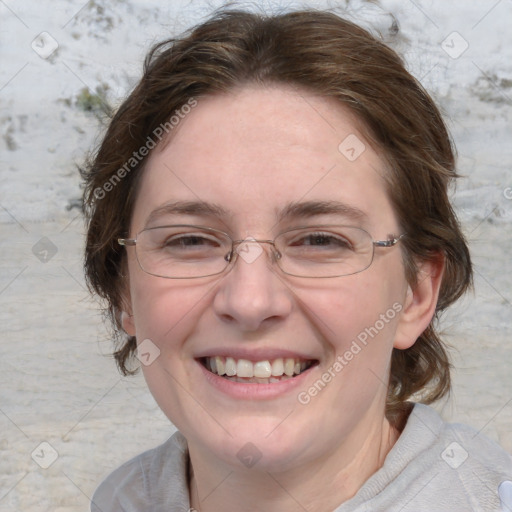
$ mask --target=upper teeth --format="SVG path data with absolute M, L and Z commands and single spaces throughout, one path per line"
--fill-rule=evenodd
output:
M 221 375 L 244 377 L 268 378 L 282 376 L 282 375 L 291 376 L 299 374 L 308 367 L 308 362 L 304 360 L 293 358 L 278 358 L 272 361 L 266 360 L 259 361 L 254 363 L 245 359 L 236 359 L 229 357 L 216 356 L 206 358 L 206 367 L 214 373 Z

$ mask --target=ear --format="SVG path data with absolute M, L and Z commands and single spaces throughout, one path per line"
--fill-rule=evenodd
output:
M 135 325 L 133 319 L 133 315 L 126 311 L 122 311 L 121 314 L 120 318 L 122 327 L 125 332 L 130 336 L 135 336 Z
M 395 336 L 394 347 L 401 350 L 411 347 L 428 326 L 432 319 L 435 312 L 444 270 L 444 256 L 441 254 L 431 260 L 422 263 L 418 265 L 418 271 L 417 282 L 413 289 L 410 284 L 407 290 L 401 315 Z
M 123 330 L 130 336 L 135 336 L 135 327 L 131 302 L 131 298 L 129 284 L 126 280 L 122 292 L 122 310 L 120 313 L 120 322 Z

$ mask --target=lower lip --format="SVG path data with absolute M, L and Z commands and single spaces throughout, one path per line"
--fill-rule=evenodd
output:
M 237 399 L 262 400 L 275 398 L 290 392 L 304 384 L 310 372 L 319 365 L 316 364 L 295 377 L 278 382 L 266 384 L 254 383 L 243 383 L 232 381 L 213 373 L 208 370 L 198 361 L 196 361 L 200 367 L 207 381 L 213 386 L 225 394 Z

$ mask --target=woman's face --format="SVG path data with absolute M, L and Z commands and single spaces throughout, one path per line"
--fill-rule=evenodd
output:
M 260 467 L 273 470 L 296 466 L 320 458 L 331 458 L 342 448 L 347 452 L 363 442 L 375 425 L 383 425 L 390 357 L 403 317 L 402 309 L 409 296 L 399 245 L 392 248 L 376 248 L 373 264 L 362 272 L 344 277 L 307 279 L 283 274 L 271 258 L 268 244 L 244 246 L 250 257 L 239 257 L 230 270 L 216 276 L 196 279 L 166 279 L 146 274 L 138 265 L 133 248 L 128 248 L 130 318 L 125 315 L 124 328 L 143 345 L 142 368 L 150 390 L 163 411 L 188 439 L 191 450 L 233 465 L 251 465 L 256 459 Z M 150 154 L 140 186 L 132 218 L 130 237 L 149 226 L 180 224 L 208 226 L 229 233 L 233 239 L 273 239 L 281 232 L 293 227 L 338 224 L 364 228 L 376 241 L 401 233 L 385 189 L 383 161 L 363 138 L 348 111 L 334 101 L 284 87 L 253 87 L 245 87 L 229 94 L 198 98 L 198 104 L 180 123 L 169 143 Z M 244 378 L 242 382 L 215 375 L 204 364 L 213 357 L 233 358 L 238 370 L 250 361 L 280 373 L 280 361 L 292 358 L 311 367 L 299 375 L 274 382 Z M 187 209 L 176 212 L 172 204 L 190 202 Z M 337 208 L 325 209 L 326 202 Z

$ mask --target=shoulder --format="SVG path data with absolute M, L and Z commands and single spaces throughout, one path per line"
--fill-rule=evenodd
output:
M 433 447 L 442 448 L 440 457 L 445 464 L 452 469 L 473 468 L 477 467 L 481 469 L 487 468 L 494 473 L 512 478 L 512 456 L 495 442 L 474 428 L 464 424 L 444 422 L 435 410 L 423 404 L 415 404 L 412 414 L 417 418 L 413 423 L 420 424 L 420 428 L 432 428 L 434 436 Z
M 500 484 L 512 480 L 512 457 L 496 443 L 477 430 L 467 425 L 445 422 L 434 409 L 422 404 L 415 404 L 404 433 L 407 446 L 420 436 L 426 440 L 421 449 L 416 451 L 414 460 L 411 464 L 419 473 L 423 470 L 426 474 L 420 479 L 422 485 L 426 485 L 423 495 L 433 503 L 449 503 L 453 507 L 456 502 L 461 510 L 475 510 L 496 511 L 500 510 Z
M 182 506 L 184 511 L 188 511 L 188 485 L 187 480 L 188 458 L 188 451 L 186 441 L 182 434 L 176 432 L 168 441 L 131 459 L 112 472 L 99 486 L 93 496 L 91 503 L 91 512 L 129 512 L 158 510 L 158 505 L 171 504 L 176 506 L 173 510 L 181 510 Z
M 430 512 L 434 511 L 466 512 L 471 511 L 494 512 L 512 510 L 505 496 L 512 485 L 512 457 L 493 441 L 469 426 L 446 423 L 432 407 L 415 403 L 404 429 L 395 445 L 388 454 L 382 467 L 366 482 L 353 499 L 338 508 L 337 512 L 369 511 L 380 512 L 399 509 L 403 512 Z

